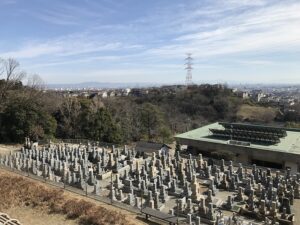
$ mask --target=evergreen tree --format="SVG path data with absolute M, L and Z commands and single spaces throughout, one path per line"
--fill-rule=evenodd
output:
M 111 115 L 108 110 L 104 108 L 100 108 L 96 113 L 94 116 L 92 125 L 90 128 L 90 135 L 93 140 L 111 143 L 120 143 L 122 139 L 121 134 L 120 128 L 119 127 L 113 120 Z

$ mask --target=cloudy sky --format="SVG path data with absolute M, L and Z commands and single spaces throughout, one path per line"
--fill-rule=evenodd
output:
M 4 58 L 11 57 L 16 58 L 27 72 L 39 74 L 47 83 L 104 82 L 132 82 L 177 83 L 185 81 L 184 60 L 186 52 L 193 52 L 194 62 L 193 81 L 198 82 L 204 81 L 219 82 L 249 82 L 260 83 L 271 82 L 300 83 L 300 0 L 294 0 L 50 0 L 0 0 L 0 57 Z

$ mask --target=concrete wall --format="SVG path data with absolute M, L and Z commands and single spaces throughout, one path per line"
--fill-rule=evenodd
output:
M 291 172 L 293 173 L 298 172 L 299 166 L 299 164 L 292 162 L 285 162 L 284 166 L 285 166 L 286 169 L 287 167 L 291 168 Z

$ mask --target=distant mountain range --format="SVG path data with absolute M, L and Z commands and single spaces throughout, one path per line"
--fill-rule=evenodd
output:
M 83 83 L 55 84 L 47 84 L 46 87 L 48 89 L 108 89 L 129 88 L 140 88 L 155 87 L 159 87 L 165 85 L 182 85 L 185 83 L 152 83 L 148 82 L 134 83 L 121 83 L 97 82 L 83 82 Z M 242 83 L 237 81 L 235 82 L 228 82 L 217 80 L 219 81 L 209 81 L 195 82 L 195 84 L 207 83 L 211 84 L 215 84 L 219 83 L 226 84 L 231 88 L 236 87 L 244 87 L 246 86 L 250 88 L 253 87 L 259 88 L 266 87 L 278 87 L 295 86 L 299 86 L 300 84 L 296 82 L 297 83 L 259 83 L 261 84 L 249 83 L 246 82 Z
M 110 83 L 92 82 L 86 82 L 82 83 L 78 83 L 62 84 L 48 84 L 46 85 L 48 89 L 108 89 L 127 88 L 132 88 L 151 87 L 156 87 L 164 85 L 165 84 L 153 83 Z

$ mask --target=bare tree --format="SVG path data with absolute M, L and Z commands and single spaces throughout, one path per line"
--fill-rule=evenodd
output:
M 67 136 L 72 138 L 76 138 L 76 134 L 78 134 L 78 131 L 79 127 L 77 123 L 78 119 L 79 119 L 81 108 L 80 102 L 75 98 L 65 98 L 63 104 L 60 105 L 59 111 L 62 118 L 62 124 L 61 128 L 63 132 Z
M 7 58 L 9 59 L 1 59 L 0 62 L 0 73 L 2 70 L 2 75 L 4 75 L 7 82 L 9 81 L 12 82 L 19 82 L 26 77 L 26 73 L 24 71 L 20 70 L 20 65 L 18 61 L 12 58 Z
M 0 58 L 0 79 L 4 73 L 4 69 L 3 62 L 2 64 L 3 59 Z
M 0 59 L 0 77 L 4 77 L 5 78 L 1 80 L 0 87 L 0 99 L 3 103 L 3 100 L 7 94 L 8 91 L 17 84 L 21 82 L 25 77 L 26 73 L 20 69 L 20 65 L 16 60 L 12 58 L 7 58 L 9 59 Z
M 44 82 L 39 75 L 35 74 L 33 75 L 28 76 L 26 87 L 25 89 L 24 87 L 24 97 L 25 95 L 27 99 L 35 99 L 39 101 L 44 101 L 45 99 L 43 98 L 44 94 L 43 92 L 44 88 L 45 87 Z
M 27 82 L 27 86 L 33 89 L 39 90 L 43 90 L 45 88 L 45 84 L 41 77 L 37 74 L 35 74 L 30 76 L 29 75 Z

